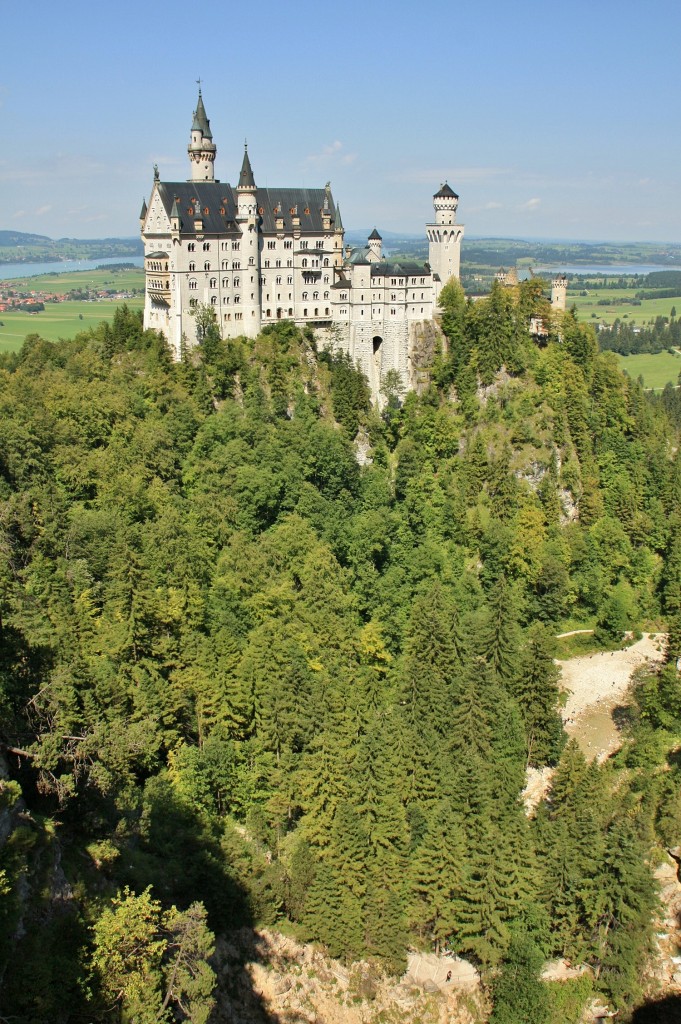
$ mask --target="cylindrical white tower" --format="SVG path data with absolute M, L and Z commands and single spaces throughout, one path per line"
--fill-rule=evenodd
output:
M 459 278 L 460 270 L 460 248 L 464 230 L 463 225 L 456 224 L 456 215 L 459 197 L 445 181 L 433 198 L 435 221 L 426 227 L 429 244 L 429 261 L 434 280 L 434 297 L 436 302 L 442 287 L 452 277 Z
M 246 270 L 242 267 L 242 334 L 253 339 L 260 333 L 261 325 L 260 244 L 259 219 L 257 199 L 257 190 L 246 145 L 244 155 L 237 191 L 237 222 L 242 230 L 241 251 L 245 259 Z
M 368 241 L 369 249 L 377 261 L 380 261 L 382 257 L 382 238 L 375 227 L 370 235 L 369 234 Z
M 194 113 L 188 150 L 191 167 L 191 181 L 204 182 L 214 182 L 214 164 L 216 153 L 216 147 L 213 142 L 210 127 L 210 123 L 206 115 L 200 88 L 199 93 L 197 107 Z

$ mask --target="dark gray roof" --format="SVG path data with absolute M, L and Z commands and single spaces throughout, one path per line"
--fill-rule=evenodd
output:
M 142 207 L 141 209 L 140 216 L 140 220 L 146 219 L 145 218 L 147 214 L 147 206 L 146 201 L 147 200 L 143 199 Z
M 171 216 L 173 204 L 176 199 L 181 220 L 182 233 L 189 235 L 195 234 L 194 219 L 200 216 L 203 222 L 203 234 L 241 233 L 236 223 L 237 207 L 237 192 L 226 182 L 180 182 L 159 182 L 157 188 L 167 214 Z M 274 210 L 281 202 L 285 233 L 293 232 L 293 214 L 290 210 L 297 209 L 301 235 L 323 233 L 322 212 L 325 194 L 325 189 L 256 188 L 256 197 L 262 233 L 276 233 L 276 218 Z M 330 211 L 332 222 L 335 217 L 335 206 L 331 197 Z
M 343 226 L 342 222 L 340 209 L 339 204 L 336 208 L 335 227 L 338 230 L 343 230 Z
M 192 126 L 192 130 L 198 129 L 202 131 L 202 135 L 207 138 L 212 140 L 212 134 L 210 128 L 210 123 L 207 117 L 201 94 L 200 88 L 199 93 L 197 107 L 194 113 Z
M 378 232 L 376 228 L 375 227 L 369 236 L 368 235 L 369 240 L 382 240 L 382 237 Z
M 369 265 L 370 261 L 367 257 L 370 251 L 367 246 L 363 248 L 357 248 L 353 249 L 347 261 L 349 263 L 353 265 Z
M 255 182 L 250 162 L 248 155 L 247 146 L 245 146 L 244 156 L 239 181 L 239 186 L 246 186 L 255 187 Z
M 160 251 L 156 252 L 147 254 L 145 258 L 149 259 L 153 258 L 157 259 L 160 258 L 168 258 L 168 253 Z
M 415 276 L 426 276 L 430 275 L 430 269 L 428 265 L 420 264 L 415 262 L 407 261 L 399 263 L 393 263 L 385 261 L 381 261 L 372 264 L 372 268 L 371 272 L 372 276 L 400 276 L 404 277 Z
M 434 198 L 454 198 L 458 199 L 459 197 L 450 187 L 447 182 L 446 182 L 441 185 L 439 192 L 435 193 Z

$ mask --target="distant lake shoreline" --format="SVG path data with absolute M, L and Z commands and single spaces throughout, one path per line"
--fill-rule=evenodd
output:
M 555 262 L 550 264 L 533 266 L 531 270 L 537 275 L 553 274 L 562 272 L 568 276 L 583 275 L 627 276 L 642 275 L 655 272 L 681 269 L 677 266 L 650 264 L 569 264 L 561 265 Z
M 143 256 L 120 256 L 89 260 L 68 260 L 33 263 L 0 264 L 0 280 L 8 280 L 52 274 L 62 274 L 77 271 L 87 271 L 99 268 L 105 268 L 111 265 L 126 264 L 141 268 L 143 267 Z

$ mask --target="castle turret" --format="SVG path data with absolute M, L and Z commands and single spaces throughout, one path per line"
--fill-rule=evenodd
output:
M 214 165 L 216 150 L 202 98 L 200 87 L 197 106 L 194 112 L 188 151 L 191 167 L 191 181 L 199 181 L 214 182 Z
M 146 200 L 143 198 L 142 208 L 141 209 L 139 218 L 140 220 L 140 226 L 142 233 L 144 230 L 144 228 L 148 210 Z
M 242 282 L 241 313 L 243 321 L 243 335 L 253 338 L 259 334 L 261 327 L 260 257 L 259 244 L 257 190 L 246 144 L 237 189 L 237 213 L 236 220 L 242 231 L 241 251 L 246 259 L 246 268 L 242 267 Z
M 456 215 L 459 197 L 445 181 L 433 198 L 435 221 L 425 226 L 429 243 L 429 261 L 434 281 L 436 302 L 442 287 L 452 276 L 458 279 L 460 270 L 460 247 L 465 227 L 456 223 Z
M 380 261 L 382 257 L 382 239 L 375 227 L 368 238 L 369 249 L 375 261 Z M 371 255 L 369 258 L 372 259 Z
M 555 277 L 552 282 L 551 295 L 551 301 L 552 309 L 556 311 L 565 311 L 566 307 L 566 301 L 568 282 L 567 276 L 563 274 Z
M 340 206 L 336 203 L 335 211 L 334 230 L 333 253 L 333 259 L 334 267 L 341 268 L 343 261 L 343 252 L 344 230 L 341 215 Z

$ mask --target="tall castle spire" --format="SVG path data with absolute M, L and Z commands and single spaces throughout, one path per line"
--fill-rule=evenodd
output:
M 207 118 L 200 87 L 199 88 L 197 107 L 193 114 L 193 118 L 188 152 L 191 166 L 191 181 L 214 181 L 214 162 L 216 154 L 216 147 L 213 142 L 209 119 Z

